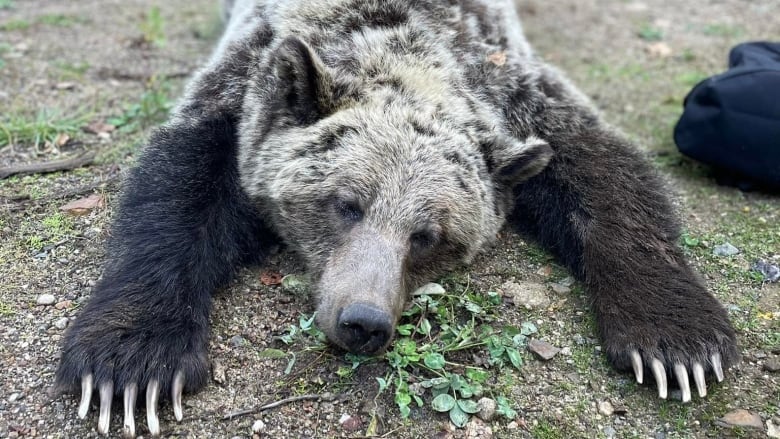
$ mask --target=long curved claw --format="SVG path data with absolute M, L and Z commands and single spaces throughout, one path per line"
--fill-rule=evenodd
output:
M 88 412 L 91 401 L 92 394 L 93 390 L 93 376 L 90 372 L 82 377 L 81 388 L 81 400 L 79 404 L 78 411 L 78 416 L 80 419 L 84 419 Z
M 716 353 L 711 356 L 711 360 L 712 366 L 718 382 L 722 382 L 724 378 L 724 374 L 722 368 L 721 358 L 720 354 Z
M 113 397 L 113 381 L 109 381 L 101 384 L 99 389 L 100 399 L 100 404 L 98 426 L 97 430 L 99 434 L 108 435 L 110 424 L 111 408 Z
M 654 357 L 651 364 L 651 368 L 657 384 L 659 397 L 662 399 L 667 399 L 667 385 L 666 374 L 664 366 L 662 362 Z
M 632 350 L 630 354 L 632 363 L 633 370 L 636 377 L 637 383 L 642 384 L 643 380 L 643 367 L 642 360 L 640 354 L 636 350 Z
M 680 363 L 676 363 L 674 369 L 675 375 L 679 386 L 682 393 L 682 402 L 685 403 L 691 401 L 691 394 L 689 381 L 688 377 L 688 373 L 686 367 Z
M 182 421 L 183 417 L 182 400 L 182 395 L 185 381 L 184 379 L 184 375 L 181 371 L 177 371 L 174 378 L 171 391 L 171 395 L 174 414 L 175 418 L 178 422 Z
M 157 410 L 159 394 L 159 380 L 154 379 L 149 382 L 147 389 L 146 396 L 147 423 L 151 436 L 160 436 L 160 428 L 159 419 L 157 415 Z
M 697 387 L 698 393 L 701 398 L 705 397 L 707 393 L 706 384 L 703 366 L 699 363 L 695 363 L 692 370 L 695 383 Z
M 127 439 L 135 438 L 135 432 L 134 411 L 136 403 L 137 393 L 137 383 L 132 383 L 125 387 L 124 394 L 124 414 L 123 437 Z

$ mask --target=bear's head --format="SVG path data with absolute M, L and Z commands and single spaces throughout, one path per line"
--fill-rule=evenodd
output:
M 541 171 L 553 155 L 550 146 L 537 138 L 512 139 L 477 113 L 466 97 L 446 91 L 447 84 L 438 84 L 435 97 L 430 89 L 415 93 L 422 80 L 405 88 L 398 80 L 387 86 L 327 67 L 310 46 L 296 37 L 287 38 L 270 54 L 268 65 L 255 76 L 247 95 L 240 130 L 240 170 L 242 186 L 257 203 L 261 212 L 283 239 L 303 257 L 316 282 L 318 324 L 332 342 L 355 353 L 372 354 L 387 347 L 410 290 L 473 258 L 486 244 L 494 240 L 511 205 L 511 187 Z

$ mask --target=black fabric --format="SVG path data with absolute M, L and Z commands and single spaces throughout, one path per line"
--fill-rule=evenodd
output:
M 724 183 L 734 184 L 746 189 L 758 187 L 780 190 L 780 43 L 754 42 L 741 44 L 733 48 L 729 57 L 729 71 L 712 77 L 697 84 L 685 99 L 683 114 L 674 131 L 675 141 L 681 153 L 715 168 Z

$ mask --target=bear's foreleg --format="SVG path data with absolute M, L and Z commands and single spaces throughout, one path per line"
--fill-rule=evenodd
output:
M 515 188 L 516 206 L 510 220 L 521 233 L 534 239 L 557 256 L 584 284 L 589 293 L 606 355 L 613 365 L 620 369 L 633 369 L 639 382 L 650 372 L 655 379 L 662 399 L 667 395 L 667 374 L 675 377 L 686 401 L 690 399 L 689 372 L 701 397 L 706 394 L 705 374 L 714 374 L 720 382 L 724 370 L 738 359 L 735 335 L 725 310 L 709 292 L 685 260 L 677 242 L 679 229 L 666 189 L 646 160 L 625 141 L 597 121 L 576 128 L 554 132 L 545 137 L 556 153 L 545 171 Z
M 215 288 L 225 284 L 240 264 L 260 259 L 272 238 L 239 186 L 236 162 L 235 122 L 222 118 L 208 121 L 180 121 L 157 131 L 125 183 L 123 196 L 111 229 L 106 267 L 89 300 L 65 335 L 56 381 L 60 390 L 83 392 L 78 415 L 86 416 L 94 386 L 100 395 L 99 433 L 107 433 L 109 426 L 111 400 L 115 394 L 124 395 L 125 413 L 124 435 L 134 437 L 135 431 L 133 414 L 137 392 L 146 393 L 148 427 L 153 435 L 159 434 L 156 406 L 160 393 L 171 396 L 176 419 L 182 418 L 181 391 L 193 391 L 204 385 L 208 376 L 207 350 L 211 296 Z

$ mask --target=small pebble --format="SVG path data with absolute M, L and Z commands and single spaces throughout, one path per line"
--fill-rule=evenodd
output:
M 212 376 L 214 381 L 219 384 L 224 384 L 226 381 L 226 372 L 227 370 L 223 363 L 215 359 L 212 363 Z
M 603 401 L 598 404 L 598 411 L 602 414 L 606 416 L 611 416 L 614 412 L 614 408 L 612 404 L 608 401 Z
M 261 420 L 257 419 L 252 425 L 252 430 L 254 433 L 258 433 L 262 432 L 265 428 L 266 427 L 265 423 Z
M 763 370 L 770 372 L 776 372 L 780 371 L 780 359 L 776 358 L 774 358 L 767 360 L 763 365 Z
M 560 348 L 555 347 L 549 343 L 542 340 L 537 340 L 536 339 L 528 341 L 528 350 L 535 354 L 541 359 L 546 361 L 551 359 L 560 352 Z
M 771 264 L 762 260 L 757 260 L 752 267 L 753 270 L 761 273 L 764 277 L 764 281 L 769 282 L 780 282 L 780 268 L 776 265 Z
M 37 299 L 37 304 L 46 306 L 54 304 L 56 299 L 53 294 L 41 294 Z
M 230 344 L 234 347 L 241 347 L 249 344 L 248 341 L 241 336 L 240 335 L 236 335 L 230 338 Z
M 575 280 L 573 277 L 569 276 L 558 282 L 558 284 L 562 285 L 566 287 L 570 287 L 574 284 Z
M 425 295 L 431 296 L 442 295 L 446 293 L 446 291 L 443 286 L 437 283 L 428 283 L 417 289 L 413 294 L 414 296 Z
M 352 416 L 347 414 L 343 414 L 339 420 L 339 422 L 343 430 L 349 432 L 353 432 L 362 429 L 362 419 L 358 416 Z
M 64 309 L 69 308 L 72 306 L 72 301 L 70 300 L 65 300 L 59 302 L 54 305 L 56 309 L 60 310 Z
M 311 280 L 309 276 L 296 274 L 287 274 L 281 280 L 282 288 L 286 291 L 296 295 L 303 295 L 308 294 L 311 286 Z
M 732 256 L 740 253 L 740 250 L 731 244 L 727 242 L 726 243 L 713 247 L 713 255 L 718 256 Z
M 550 303 L 550 299 L 546 296 L 547 288 L 544 284 L 529 282 L 523 282 L 519 283 L 508 281 L 501 285 L 500 289 L 505 296 L 509 297 L 516 306 L 528 309 L 546 308 Z
M 763 421 L 759 415 L 743 409 L 737 409 L 726 414 L 716 422 L 723 427 L 740 427 L 763 428 Z
M 61 330 L 65 329 L 67 327 L 69 320 L 67 317 L 62 317 L 54 321 L 53 326 L 58 329 Z
M 483 421 L 478 418 L 474 417 L 467 424 L 465 428 L 465 435 L 466 439 L 489 439 L 493 438 L 493 432 L 490 426 L 486 425 Z
M 571 289 L 567 286 L 557 283 L 553 283 L 549 285 L 553 291 L 558 294 L 566 294 L 571 293 Z
M 608 426 L 603 429 L 603 431 L 604 433 L 607 438 L 612 438 L 616 435 L 616 431 L 613 427 L 609 426 Z
M 478 400 L 478 404 L 479 410 L 477 416 L 484 421 L 489 422 L 495 418 L 497 405 L 496 401 L 490 398 L 484 397 Z
M 8 400 L 8 402 L 12 403 L 18 400 L 20 395 L 18 392 L 15 392 L 10 395 L 7 400 Z
M 515 430 L 518 428 L 518 424 L 516 421 L 512 421 L 508 423 L 506 427 L 509 430 Z
M 776 439 L 780 439 L 780 424 L 776 424 L 768 420 L 767 422 L 766 420 L 767 432 L 767 436 L 770 438 Z

